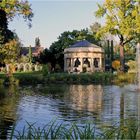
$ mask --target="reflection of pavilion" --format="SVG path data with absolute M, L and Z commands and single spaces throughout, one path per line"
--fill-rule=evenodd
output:
M 102 107 L 102 98 L 103 90 L 101 85 L 94 85 L 96 86 L 92 85 L 72 85 L 70 86 L 69 95 L 69 99 L 71 103 L 70 104 L 71 108 L 75 109 L 73 110 L 82 111 L 88 111 L 97 113 L 97 114 L 101 111 Z
M 73 72 L 86 72 L 103 71 L 104 69 L 104 52 L 102 48 L 96 45 L 92 44 L 85 40 L 81 41 L 80 41 L 77 43 L 64 50 L 64 71 Z

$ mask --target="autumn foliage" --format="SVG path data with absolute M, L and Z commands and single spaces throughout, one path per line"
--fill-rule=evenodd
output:
M 118 60 L 114 60 L 112 63 L 112 65 L 113 69 L 114 69 L 118 71 L 120 67 L 120 61 Z

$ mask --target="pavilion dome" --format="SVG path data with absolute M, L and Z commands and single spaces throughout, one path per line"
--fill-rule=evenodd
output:
M 64 53 L 75 52 L 104 52 L 102 48 L 101 47 L 91 43 L 86 40 L 81 40 L 83 41 L 79 41 L 75 43 L 75 44 L 70 46 L 64 50 Z

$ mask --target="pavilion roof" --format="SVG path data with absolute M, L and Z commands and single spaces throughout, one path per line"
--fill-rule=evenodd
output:
M 75 43 L 75 44 L 70 46 L 69 48 L 73 48 L 82 47 L 100 47 L 96 45 L 91 43 L 86 40 L 81 40 L 83 41 L 79 41 Z

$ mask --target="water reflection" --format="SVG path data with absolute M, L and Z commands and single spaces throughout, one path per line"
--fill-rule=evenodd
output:
M 17 101 L 18 99 L 16 95 L 16 90 L 15 86 L 11 85 L 13 86 L 8 87 L 4 87 L 0 86 L 0 139 L 7 139 L 7 135 L 11 129 L 11 128 L 15 122 L 17 118 L 16 112 L 17 110 Z
M 115 86 L 105 86 L 104 89 L 103 104 L 103 108 L 101 114 L 101 122 L 104 122 L 105 125 L 111 125 L 115 123 L 115 122 L 119 122 L 124 123 L 120 121 L 122 120 L 127 119 L 133 119 L 137 120 L 138 112 L 137 98 L 138 96 L 137 91 L 131 90 L 136 86 L 129 85 L 122 87 L 117 86 L 113 85 Z
M 66 100 L 69 100 L 70 104 L 68 105 L 73 109 L 79 111 L 86 111 L 98 113 L 101 112 L 102 104 L 103 89 L 101 85 L 95 85 L 97 86 L 93 85 L 71 85 L 69 88 L 68 94 L 69 92 L 68 96 L 65 97 Z
M 74 121 L 82 125 L 83 124 L 88 121 L 92 123 L 96 123 L 102 127 L 105 125 L 111 125 L 116 122 L 120 122 L 120 125 L 123 125 L 123 122 L 119 121 L 125 118 L 134 119 L 138 116 L 138 107 L 137 103 L 138 99 L 138 93 L 134 90 L 134 86 L 132 85 L 121 87 L 113 85 L 114 86 L 88 85 L 47 85 L 43 86 L 39 85 L 35 87 L 30 86 L 22 87 L 14 88 L 16 87 L 10 87 L 6 89 L 3 87 L 0 88 L 0 131 L 4 129 L 4 133 L 0 137 L 5 139 L 7 134 L 14 123 L 18 124 L 16 129 L 21 130 L 26 123 L 26 121 L 32 123 L 36 122 L 39 127 L 42 127 L 56 117 L 58 122 L 70 123 Z

